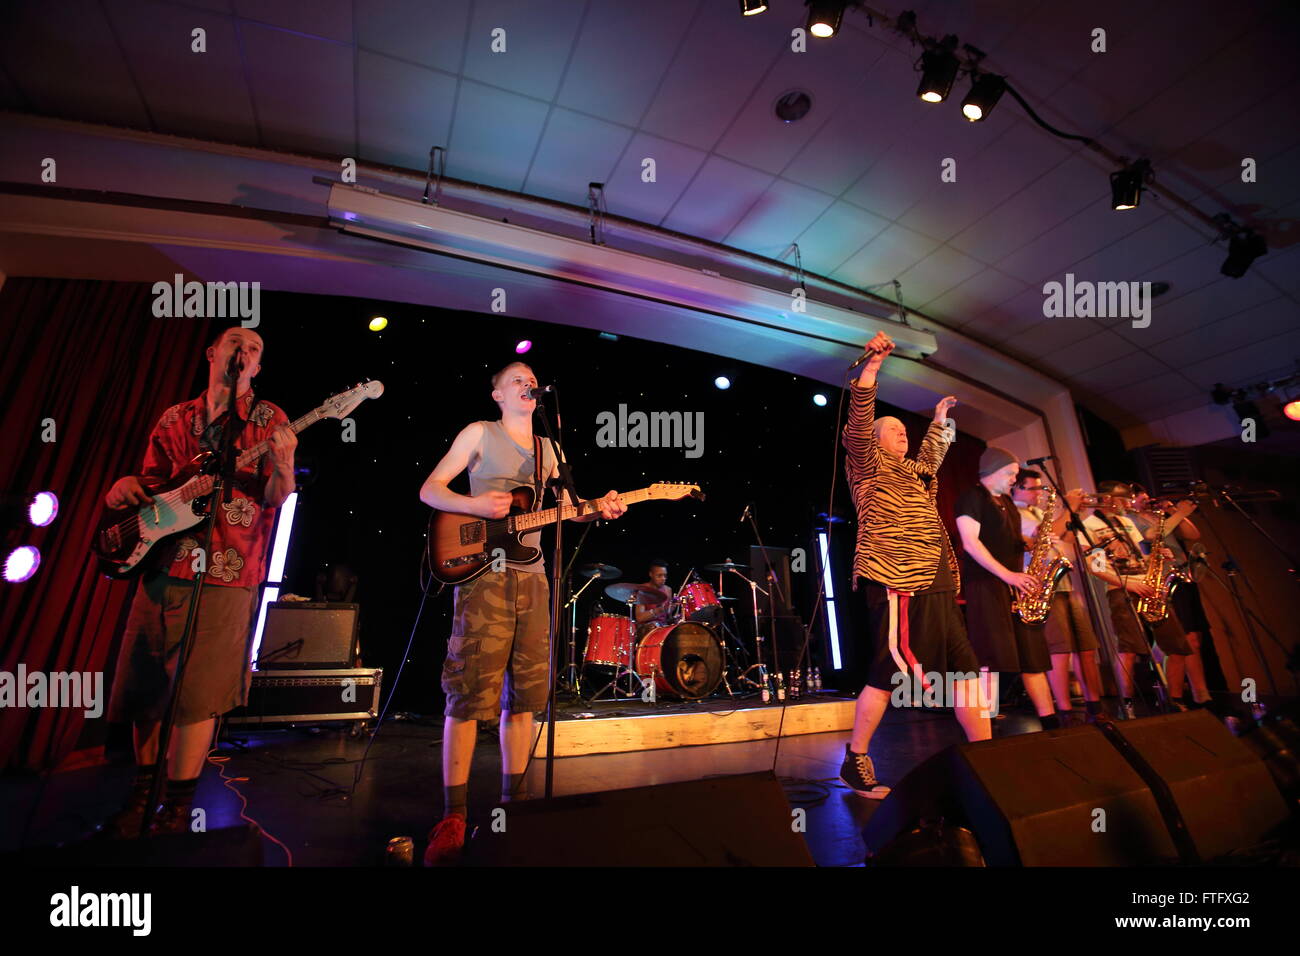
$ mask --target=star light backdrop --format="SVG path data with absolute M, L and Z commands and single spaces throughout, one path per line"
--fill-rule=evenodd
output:
M 418 500 L 419 488 L 463 425 L 499 416 L 490 396 L 490 374 L 521 358 L 533 367 L 541 384 L 555 384 L 559 391 L 564 447 L 583 497 L 640 488 L 658 481 L 685 481 L 700 484 L 707 500 L 650 501 L 632 505 L 622 519 L 591 528 L 577 563 L 601 561 L 623 569 L 622 580 L 642 581 L 655 557 L 669 561 L 669 583 L 675 590 L 690 567 L 731 559 L 747 563 L 754 531 L 738 519 L 751 500 L 765 545 L 806 550 L 807 571 L 792 578 L 796 607 L 807 619 L 817 590 L 815 529 L 828 501 L 839 394 L 824 383 L 658 343 L 488 314 L 459 313 L 351 299 L 267 294 L 263 304 L 264 370 L 255 383 L 259 395 L 282 406 L 291 418 L 366 376 L 383 381 L 385 394 L 355 409 L 356 442 L 344 443 L 340 424 L 328 420 L 302 433 L 298 451 L 301 495 L 282 590 L 312 597 L 317 571 L 330 562 L 344 562 L 358 574 L 362 651 L 366 666 L 383 666 L 387 683 L 394 677 L 419 604 L 418 569 L 430 510 Z M 598 413 L 617 413 L 620 403 L 632 411 L 704 413 L 703 454 L 691 459 L 682 448 L 597 447 Z M 439 671 L 450 627 L 451 589 L 428 602 L 394 706 L 428 714 L 441 707 Z M 845 642 L 851 639 L 848 567 L 855 526 L 837 523 L 832 538 Z M 946 491 L 954 494 L 971 475 L 962 475 L 962 463 L 983 445 L 962 434 L 942 475 Z M 851 518 L 840 455 L 836 483 L 836 509 Z M 907 419 L 915 448 L 925 421 L 882 404 L 882 411 Z M 585 526 L 566 524 L 566 550 L 576 545 Z M 725 593 L 747 599 L 747 586 L 734 576 Z M 389 320 L 378 333 L 368 328 L 377 314 Z M 533 344 L 521 357 L 515 347 L 525 339 Z M 731 380 L 725 391 L 714 384 L 720 374 Z M 469 493 L 464 474 L 452 488 Z M 746 599 L 736 608 L 747 626 Z M 549 562 L 551 532 L 542 539 Z

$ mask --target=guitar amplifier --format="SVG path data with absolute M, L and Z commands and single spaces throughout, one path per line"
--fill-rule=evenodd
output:
M 311 670 L 262 670 L 253 672 L 248 705 L 231 711 L 224 720 L 232 726 L 259 726 L 277 724 L 309 724 L 370 719 L 377 715 L 380 707 L 382 668 L 332 668 Z
M 356 660 L 359 617 L 359 603 L 320 603 L 277 601 L 268 605 L 258 661 L 259 667 L 276 669 L 297 668 L 351 668 Z

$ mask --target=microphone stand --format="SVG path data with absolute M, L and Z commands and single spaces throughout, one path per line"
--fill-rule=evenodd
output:
M 166 708 L 159 727 L 156 759 L 153 766 L 149 793 L 139 837 L 147 836 L 162 797 L 163 782 L 166 777 L 169 750 L 186 670 L 191 652 L 206 577 L 220 501 L 229 502 L 233 489 L 235 469 L 235 443 L 245 423 L 237 414 L 239 377 L 242 371 L 237 352 L 230 357 L 226 376 L 231 380 L 224 424 L 215 457 L 217 468 L 208 501 L 202 555 L 202 571 L 195 574 L 186 621 L 177 645 L 177 661 Z
M 593 523 L 587 523 L 579 540 L 573 551 L 561 577 L 565 585 L 565 592 L 568 596 L 564 607 L 570 609 L 570 616 L 566 622 L 568 634 L 567 647 L 567 659 L 562 680 L 565 686 L 565 691 L 576 696 L 581 696 L 580 677 L 576 663 L 576 626 L 577 600 L 595 578 L 589 578 L 575 594 L 573 590 L 572 569 Z
M 568 493 L 576 511 L 581 514 L 582 503 L 577 494 L 573 482 L 571 471 L 542 404 L 538 402 L 535 412 L 540 418 L 546 438 L 550 441 L 557 460 L 558 478 L 547 480 L 556 500 L 555 540 L 551 568 L 551 601 L 548 640 L 548 670 L 549 686 L 547 706 L 547 745 L 544 798 L 549 801 L 553 795 L 553 781 L 556 708 L 557 647 L 555 639 L 561 607 L 560 587 L 563 562 L 562 540 L 564 516 L 564 492 Z M 557 405 L 556 420 L 556 432 L 562 428 L 558 407 L 558 392 L 555 392 Z

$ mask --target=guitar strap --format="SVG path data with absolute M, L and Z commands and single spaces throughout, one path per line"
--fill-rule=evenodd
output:
M 534 510 L 540 510 L 543 506 L 544 502 L 543 498 L 544 490 L 542 476 L 542 465 L 543 457 L 541 440 L 539 436 L 533 435 L 535 465 L 534 472 L 535 500 Z

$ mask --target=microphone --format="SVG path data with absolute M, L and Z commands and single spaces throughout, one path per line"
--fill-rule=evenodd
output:
M 242 347 L 237 347 L 230 357 L 227 368 L 227 373 L 229 377 L 236 378 L 243 372 L 244 365 L 241 359 L 242 353 Z
M 548 385 L 525 390 L 523 397 L 537 400 L 542 395 L 554 392 L 554 386 Z
M 1027 460 L 1026 464 L 1031 466 L 1040 465 L 1050 460 L 1056 460 L 1056 456 L 1051 455 L 1044 456 Z
M 857 368 L 875 356 L 879 354 L 878 350 L 867 348 L 861 356 L 849 367 L 849 372 Z
M 739 523 L 743 523 L 749 516 L 751 511 L 752 502 L 745 506 L 744 510 L 739 520 Z

